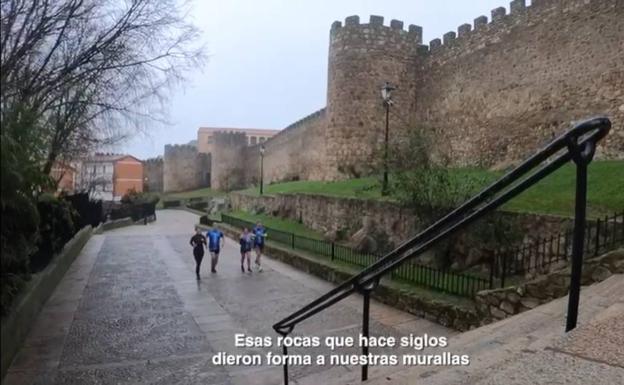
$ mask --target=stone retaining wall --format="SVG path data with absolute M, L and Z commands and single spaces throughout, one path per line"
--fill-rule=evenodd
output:
M 417 234 L 423 226 L 416 212 L 391 202 L 377 200 L 336 197 L 306 194 L 282 194 L 255 196 L 239 193 L 231 193 L 230 198 L 232 209 L 250 212 L 262 212 L 277 217 L 300 222 L 306 226 L 325 235 L 326 240 L 344 242 L 366 226 L 366 230 L 375 240 L 375 244 L 386 246 L 375 250 L 364 250 L 370 252 L 382 252 L 401 243 Z M 495 242 L 494 229 L 500 228 L 498 224 L 514 224 L 507 239 L 514 242 L 529 242 L 563 232 L 573 226 L 570 218 L 542 215 L 495 212 L 486 219 L 482 219 L 454 238 L 450 253 L 455 268 L 459 269 L 482 264 L 490 255 L 493 250 L 501 247 L 499 242 Z M 436 259 L 430 252 L 420 258 L 421 263 L 428 263 Z M 483 227 L 487 220 L 488 224 L 487 228 Z M 356 248 L 356 244 L 349 245 Z
M 570 268 L 564 268 L 520 285 L 501 289 L 482 291 L 477 294 L 476 298 L 478 314 L 484 324 L 506 318 L 567 295 L 569 290 Z M 587 260 L 584 264 L 582 274 L 582 285 L 584 286 L 603 281 L 612 275 L 624 273 L 624 249 L 619 249 L 599 257 Z

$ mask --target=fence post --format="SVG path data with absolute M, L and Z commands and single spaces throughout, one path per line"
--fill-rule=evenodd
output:
M 503 255 L 502 258 L 502 263 L 501 282 L 501 288 L 504 288 L 505 281 L 506 275 L 506 265 L 507 265 L 506 261 L 507 259 L 505 255 Z
M 295 247 L 295 234 L 293 233 L 291 233 L 291 243 L 293 250 Z
M 489 284 L 489 288 L 490 290 L 493 289 L 494 273 L 495 265 L 496 255 L 493 255 L 490 261 L 490 269 Z
M 335 256 L 335 243 L 333 242 L 331 242 L 331 260 L 334 260 Z
M 598 255 L 600 247 L 600 234 L 601 222 L 600 218 L 598 218 L 596 224 L 596 231 L 595 238 L 596 236 L 595 245 L 595 250 L 594 254 L 595 256 Z

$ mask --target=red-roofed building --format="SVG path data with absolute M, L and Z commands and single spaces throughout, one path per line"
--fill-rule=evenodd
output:
M 143 163 L 138 159 L 130 155 L 122 154 L 105 154 L 97 153 L 89 158 L 83 159 L 80 163 L 79 179 L 77 184 L 81 190 L 91 191 L 97 199 L 110 200 L 118 200 L 129 191 L 133 189 L 138 192 L 143 192 Z

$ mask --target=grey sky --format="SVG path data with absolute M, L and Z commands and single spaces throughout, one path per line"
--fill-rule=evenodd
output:
M 170 101 L 170 114 L 171 126 L 154 128 L 145 136 L 138 137 L 118 149 L 143 159 L 162 154 L 166 143 L 186 143 L 196 138 L 197 127 L 210 126 L 280 129 L 325 105 L 328 43 L 330 24 L 351 15 L 359 15 L 361 22 L 367 22 L 370 14 L 385 16 L 385 26 L 392 19 L 402 20 L 406 25 L 415 24 L 422 26 L 425 44 L 449 31 L 455 31 L 459 25 L 482 15 L 490 16 L 490 10 L 499 6 L 509 9 L 508 1 L 496 0 L 469 1 L 465 0 L 305 0 L 195 0 L 192 13 L 193 21 L 203 32 L 203 41 L 207 48 L 209 59 L 204 68 L 188 75 L 189 83 L 172 95 Z

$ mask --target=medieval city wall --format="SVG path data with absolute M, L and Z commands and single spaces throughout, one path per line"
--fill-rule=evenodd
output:
M 324 135 L 326 127 L 325 109 L 321 109 L 307 116 L 292 124 L 264 143 L 246 148 L 246 170 L 252 172 L 247 179 L 255 184 L 259 182 L 260 151 L 261 145 L 265 147 L 264 162 L 264 184 L 279 181 L 308 180 L 322 179 L 325 171 L 323 161 L 325 157 L 325 140 Z
M 243 188 L 247 185 L 247 177 L 253 173 L 246 167 L 254 167 L 247 161 L 245 151 L 247 144 L 247 139 L 245 134 L 241 132 L 218 132 L 213 135 L 214 145 L 211 155 L 211 163 L 210 184 L 212 188 L 226 191 Z
M 210 155 L 198 153 L 197 148 L 192 145 L 166 145 L 165 148 L 163 170 L 163 190 L 166 192 L 175 192 L 191 190 L 208 186 L 209 182 L 207 178 L 210 172 Z
M 390 136 L 403 135 L 411 128 L 427 129 L 440 145 L 439 149 L 451 155 L 454 162 L 460 165 L 504 166 L 518 161 L 570 126 L 571 121 L 598 114 L 608 114 L 614 123 L 613 130 L 599 150 L 599 157 L 624 158 L 624 1 L 618 0 L 536 0 L 528 8 L 523 0 L 513 0 L 509 16 L 503 7 L 492 10 L 491 19 L 481 16 L 425 46 L 421 44 L 422 29 L 413 25 L 404 30 L 402 22 L 393 19 L 387 27 L 380 16 L 371 16 L 369 23 L 361 24 L 357 16 L 348 17 L 343 24 L 335 21 L 330 34 L 326 139 L 327 151 L 325 180 L 351 177 L 370 172 L 367 168 L 383 140 L 385 114 L 379 91 L 383 82 L 389 81 L 397 85 L 390 117 Z
M 505 14 L 505 8 L 493 9 L 489 23 L 485 17 L 476 18 L 474 23 L 460 26 L 457 33 L 446 34 L 443 43 L 438 40 L 430 42 L 430 51 L 424 59 L 416 83 L 416 105 L 413 120 L 419 122 L 439 136 L 444 151 L 450 154 L 455 163 L 504 167 L 522 160 L 554 137 L 569 128 L 572 121 L 598 114 L 607 114 L 614 123 L 613 130 L 600 147 L 599 156 L 624 158 L 624 2 L 620 0 L 535 0 L 529 8 L 524 1 L 516 0 L 511 3 L 511 14 Z
M 162 158 L 158 157 L 159 158 L 151 158 L 144 161 L 145 190 L 149 192 L 162 192 L 164 188 L 163 183 L 164 169 L 164 163 Z

